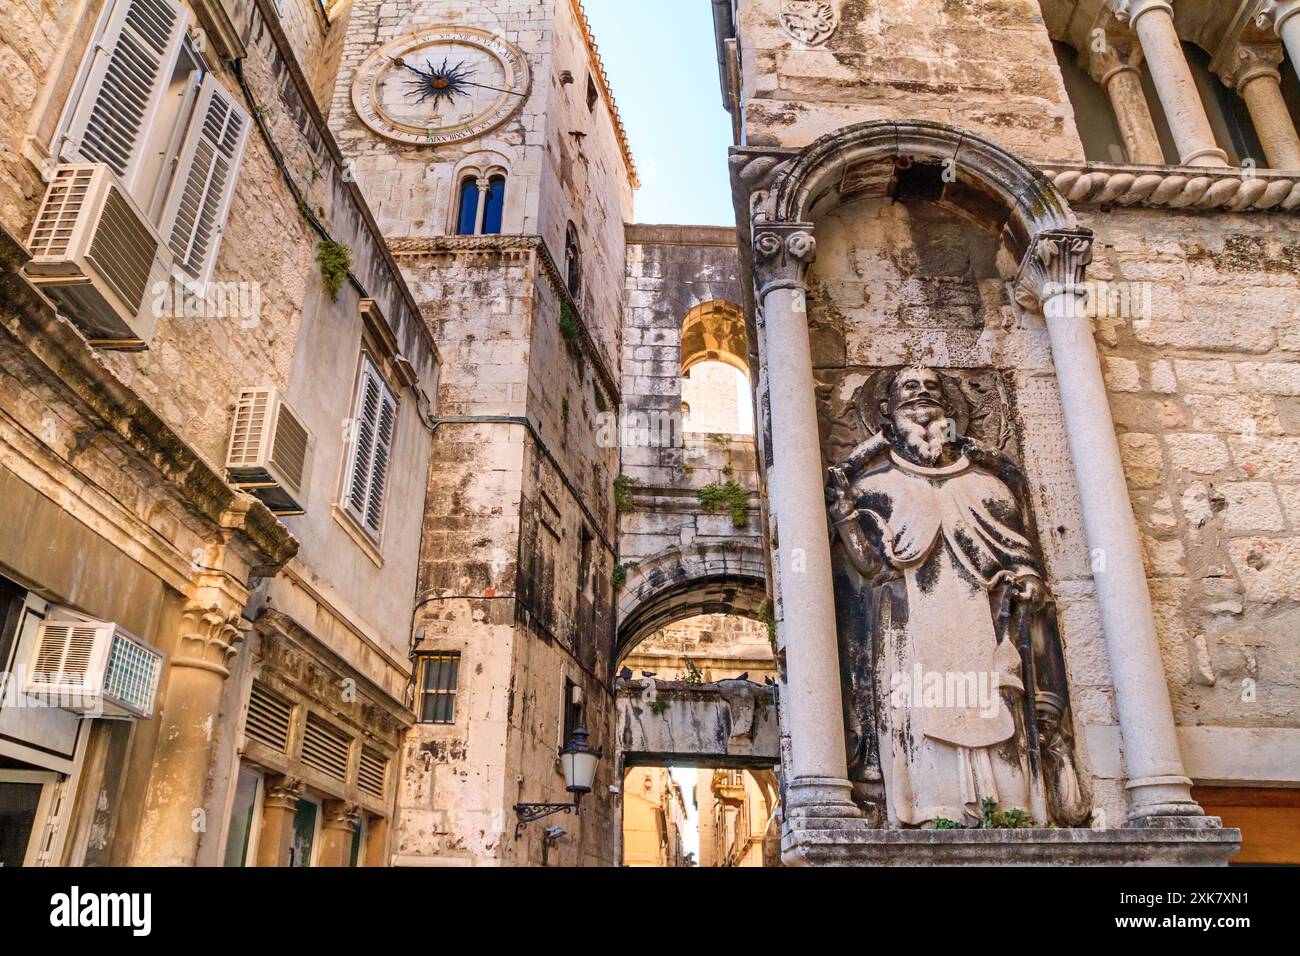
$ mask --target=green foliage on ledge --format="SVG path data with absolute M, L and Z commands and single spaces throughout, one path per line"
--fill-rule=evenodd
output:
M 620 474 L 613 479 L 614 498 L 616 510 L 619 514 L 625 513 L 633 509 L 632 480 L 626 475 Z
M 346 280 L 351 264 L 351 251 L 346 245 L 330 240 L 322 240 L 318 245 L 316 260 L 319 265 L 323 281 L 332 301 L 337 301 L 337 294 Z
M 725 484 L 710 483 L 699 490 L 696 495 L 705 514 L 716 514 L 727 510 L 731 513 L 733 526 L 737 528 L 747 528 L 748 521 L 749 494 L 746 490 L 729 477 Z

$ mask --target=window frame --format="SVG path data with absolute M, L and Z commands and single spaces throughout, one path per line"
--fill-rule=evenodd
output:
M 459 714 L 458 699 L 460 695 L 459 680 L 463 655 L 459 650 L 421 652 L 418 656 L 419 660 L 417 691 L 417 723 L 438 726 L 454 726 Z M 429 689 L 426 675 L 430 664 L 434 662 L 455 662 L 455 680 L 446 688 Z M 426 719 L 426 699 L 432 697 L 449 699 L 450 713 L 448 720 Z
M 264 808 L 265 786 L 266 773 L 260 768 L 253 765 L 241 762 L 236 771 L 236 787 L 231 800 L 229 819 L 227 823 L 226 846 L 223 852 L 223 868 L 228 867 L 225 861 L 229 851 L 229 845 L 235 808 L 234 793 L 237 793 L 238 776 L 245 772 L 256 779 L 255 790 L 252 811 L 244 846 L 244 862 L 240 868 L 256 867 L 257 854 L 259 846 Z

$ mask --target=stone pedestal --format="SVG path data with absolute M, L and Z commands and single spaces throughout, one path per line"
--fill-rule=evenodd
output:
M 1208 825 L 1162 828 L 977 830 L 869 829 L 861 818 L 824 818 L 804 821 L 801 826 L 788 828 L 782 838 L 782 862 L 788 866 L 945 866 L 996 865 L 1047 866 L 1224 866 L 1240 846 L 1240 830 L 1219 827 L 1217 818 L 1202 818 Z

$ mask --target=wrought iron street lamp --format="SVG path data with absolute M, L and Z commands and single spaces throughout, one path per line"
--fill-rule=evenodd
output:
M 591 747 L 588 741 L 589 735 L 587 729 L 581 726 L 574 729 L 571 737 L 559 751 L 567 791 L 573 795 L 572 803 L 518 803 L 514 807 L 517 816 L 516 839 L 520 837 L 525 826 L 529 823 L 557 813 L 579 813 L 580 801 L 583 795 L 591 792 L 598 760 L 602 755 L 602 751 Z

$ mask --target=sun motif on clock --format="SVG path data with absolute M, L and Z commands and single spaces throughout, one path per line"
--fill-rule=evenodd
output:
M 374 51 L 360 67 L 352 87 L 353 104 L 359 116 L 371 128 L 387 138 L 412 145 L 435 145 L 462 142 L 492 131 L 514 115 L 528 95 L 531 79 L 527 58 L 517 47 L 490 33 L 470 27 L 439 26 L 400 38 Z

